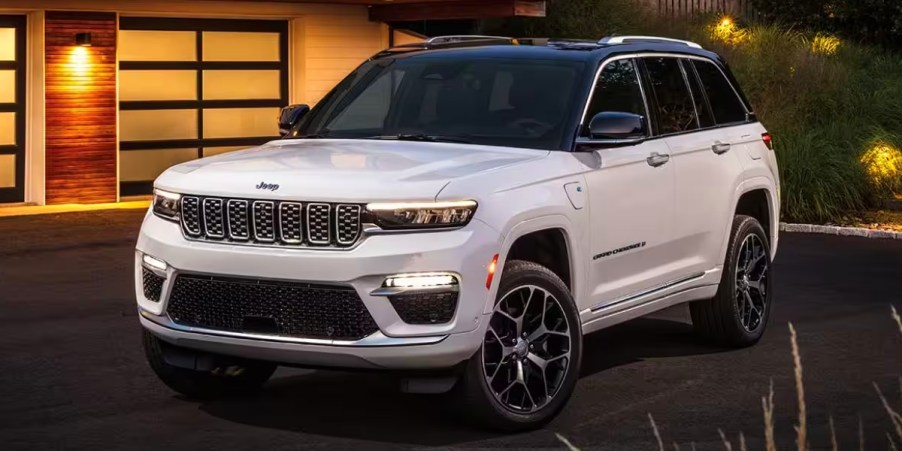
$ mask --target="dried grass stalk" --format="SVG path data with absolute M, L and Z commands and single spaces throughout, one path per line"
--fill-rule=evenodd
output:
M 744 435 L 741 431 L 739 437 L 739 439 L 740 451 L 748 451 Z
M 565 437 L 559 433 L 555 433 L 556 438 L 566 446 L 569 451 L 580 451 L 580 449 L 576 447 Z
M 880 389 L 878 385 L 874 382 L 874 386 L 883 405 L 893 424 L 894 428 L 899 440 L 902 440 L 902 416 L 892 408 Z
M 902 332 L 902 319 L 896 310 L 894 306 L 891 306 L 892 316 L 895 320 L 897 324 L 901 334 Z
M 798 413 L 798 425 L 796 426 L 797 436 L 797 447 L 798 451 L 807 451 L 807 420 L 806 407 L 804 395 L 803 372 L 798 344 L 796 331 L 792 323 L 788 323 L 791 336 L 792 353 L 795 372 L 795 382 L 797 391 Z
M 725 451 L 732 451 L 732 446 L 731 442 L 727 439 L 725 434 L 722 429 L 718 429 L 718 432 L 720 436 L 725 447 Z
M 829 418 L 830 435 L 831 441 L 831 447 L 832 451 L 838 451 L 838 446 L 836 436 L 834 420 L 831 414 Z
M 658 446 L 659 451 L 664 451 L 664 447 L 662 439 L 658 429 L 651 413 L 648 413 L 648 417 L 654 433 Z
M 776 451 L 776 447 L 774 433 L 774 404 L 773 399 L 774 395 L 773 386 L 773 381 L 771 378 L 770 382 L 769 395 L 766 397 L 762 397 L 762 404 L 764 416 L 765 428 L 765 435 L 766 451 Z

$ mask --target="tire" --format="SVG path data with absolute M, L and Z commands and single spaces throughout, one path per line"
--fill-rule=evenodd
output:
M 769 241 L 760 223 L 754 218 L 738 214 L 734 219 L 721 280 L 715 297 L 709 300 L 697 301 L 690 304 L 690 312 L 694 328 L 699 334 L 717 344 L 733 347 L 745 347 L 753 345 L 762 338 L 772 311 L 773 302 L 771 258 Z M 750 266 L 745 264 L 750 261 L 754 261 Z
M 572 394 L 578 378 L 581 360 L 582 337 L 577 308 L 568 289 L 559 277 L 543 266 L 530 262 L 513 260 L 507 263 L 502 273 L 495 310 L 479 350 L 466 363 L 452 394 L 462 412 L 461 417 L 469 420 L 479 427 L 507 432 L 527 431 L 541 427 L 553 419 L 563 408 Z M 518 330 L 515 318 L 524 324 Z M 544 300 L 544 304 L 537 303 L 540 298 Z M 545 325 L 545 333 L 539 329 Z M 539 365 L 544 362 L 544 371 Z M 544 308 L 544 316 L 539 316 Z
M 245 395 L 257 392 L 274 372 L 277 366 L 271 363 L 246 360 L 223 360 L 228 363 L 217 366 L 211 371 L 200 371 L 184 368 L 167 363 L 164 356 L 163 347 L 174 346 L 164 342 L 144 329 L 143 334 L 143 341 L 146 357 L 151 367 L 161 381 L 171 389 L 189 398 L 206 400 L 238 395 Z

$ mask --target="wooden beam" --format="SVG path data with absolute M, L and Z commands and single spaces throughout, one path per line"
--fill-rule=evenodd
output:
M 451 1 L 420 3 L 403 3 L 374 5 L 370 7 L 370 20 L 384 22 L 428 20 L 470 19 L 499 18 L 519 16 L 538 17 L 545 17 L 545 0 L 470 0 L 468 1 Z

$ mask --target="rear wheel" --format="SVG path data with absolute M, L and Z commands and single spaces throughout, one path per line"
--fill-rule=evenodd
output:
M 234 395 L 249 394 L 258 391 L 274 372 L 277 366 L 272 363 L 239 359 L 224 358 L 209 370 L 201 371 L 174 365 L 166 360 L 163 347 L 175 347 L 164 342 L 144 329 L 143 342 L 146 356 L 150 365 L 161 381 L 173 390 L 190 398 L 209 399 Z
M 702 335 L 720 344 L 737 347 L 743 347 L 755 344 L 763 336 L 772 308 L 772 276 L 770 248 L 766 234 L 758 221 L 750 216 L 737 215 L 734 219 L 731 231 L 731 239 L 727 253 L 721 281 L 716 295 L 713 299 L 694 302 L 689 306 L 694 327 Z
M 581 354 L 581 334 L 576 307 L 566 286 L 554 273 L 537 264 L 523 261 L 510 261 L 504 268 L 494 311 L 480 349 L 468 362 L 461 381 L 456 385 L 457 397 L 468 418 L 475 420 L 480 426 L 507 431 L 520 431 L 538 428 L 550 421 L 560 412 L 573 392 L 578 376 Z

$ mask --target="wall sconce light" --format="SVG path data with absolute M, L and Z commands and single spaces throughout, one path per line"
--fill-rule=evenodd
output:
M 75 45 L 83 47 L 90 47 L 92 44 L 92 40 L 91 33 L 84 32 L 82 33 L 77 33 L 75 36 Z

